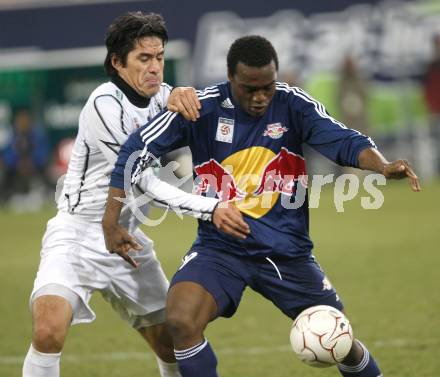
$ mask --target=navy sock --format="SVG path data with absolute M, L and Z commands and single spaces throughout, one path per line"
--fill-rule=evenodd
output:
M 342 364 L 338 364 L 338 368 L 342 376 L 347 377 L 381 377 L 383 376 L 380 370 L 375 361 L 367 349 L 362 343 L 358 341 L 362 347 L 364 352 L 363 358 L 359 364 L 354 366 L 350 366 Z
M 219 377 L 216 370 L 217 364 L 217 359 L 211 347 L 206 339 L 203 342 L 185 350 L 174 350 L 179 369 L 182 377 Z

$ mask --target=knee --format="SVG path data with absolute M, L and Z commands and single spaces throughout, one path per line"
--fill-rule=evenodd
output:
M 189 314 L 181 313 L 171 311 L 167 313 L 166 323 L 171 334 L 174 338 L 182 338 L 193 337 L 202 333 L 205 326 L 198 321 L 196 317 Z
M 37 350 L 44 353 L 56 353 L 61 352 L 64 342 L 65 335 L 64 331 L 61 327 L 50 321 L 39 321 L 34 323 L 33 338 L 32 342 Z
M 179 282 L 171 287 L 168 294 L 166 310 L 166 321 L 169 331 L 173 337 L 174 345 L 180 347 L 190 344 L 203 338 L 203 332 L 209 322 L 214 318 L 217 311 L 217 305 L 211 294 L 204 288 L 197 283 L 189 282 Z
M 69 302 L 61 297 L 48 295 L 37 298 L 32 307 L 33 329 L 33 337 L 32 342 L 37 350 L 44 353 L 56 353 L 60 352 L 63 346 L 65 337 L 70 326 L 72 318 L 72 310 Z

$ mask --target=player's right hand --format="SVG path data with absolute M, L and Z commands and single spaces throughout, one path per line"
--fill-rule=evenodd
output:
M 136 261 L 128 254 L 131 249 L 137 251 L 142 250 L 142 246 L 138 244 L 135 238 L 131 236 L 125 228 L 118 224 L 111 224 L 111 225 L 103 223 L 103 227 L 106 247 L 109 252 L 117 254 L 131 265 L 136 268 L 138 265 Z
M 199 110 L 201 109 L 201 105 L 199 100 L 195 89 L 191 87 L 178 87 L 173 89 L 169 97 L 167 105 L 168 110 L 174 112 L 178 112 L 183 115 L 186 120 L 196 121 L 200 116 Z
M 244 221 L 242 214 L 232 202 L 221 202 L 216 207 L 212 216 L 212 221 L 217 228 L 225 233 L 237 238 L 241 239 L 245 239 L 250 233 L 250 228 L 248 224 Z

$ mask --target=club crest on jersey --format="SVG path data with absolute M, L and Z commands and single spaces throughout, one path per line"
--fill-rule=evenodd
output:
M 118 98 L 121 102 L 123 99 L 123 93 L 119 90 L 117 88 L 116 93 L 117 100 Z
M 269 124 L 266 126 L 266 130 L 264 131 L 263 136 L 268 136 L 273 139 L 278 139 L 282 137 L 284 133 L 288 131 L 288 128 L 284 127 L 281 123 L 272 123 L 274 124 Z
M 220 117 L 219 119 L 218 117 L 218 123 L 216 135 L 216 140 L 221 142 L 232 143 L 233 136 L 234 130 L 234 120 L 232 119 L 224 118 Z

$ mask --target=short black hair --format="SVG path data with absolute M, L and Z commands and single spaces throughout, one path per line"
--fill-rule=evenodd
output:
M 227 67 L 229 75 L 235 75 L 237 64 L 240 62 L 251 67 L 262 67 L 269 64 L 273 60 L 275 63 L 277 72 L 279 67 L 278 56 L 272 44 L 268 40 L 263 37 L 255 35 L 248 36 L 245 36 L 235 40 L 228 51 L 227 60 Z
M 134 49 L 137 41 L 145 37 L 152 36 L 160 38 L 164 46 L 168 40 L 168 35 L 165 22 L 161 15 L 153 13 L 146 14 L 139 11 L 137 12 L 128 12 L 116 18 L 108 28 L 106 34 L 105 42 L 107 49 L 107 53 L 104 64 L 105 72 L 110 76 L 117 75 L 117 71 L 112 64 L 112 57 L 116 56 L 125 67 L 128 53 Z

